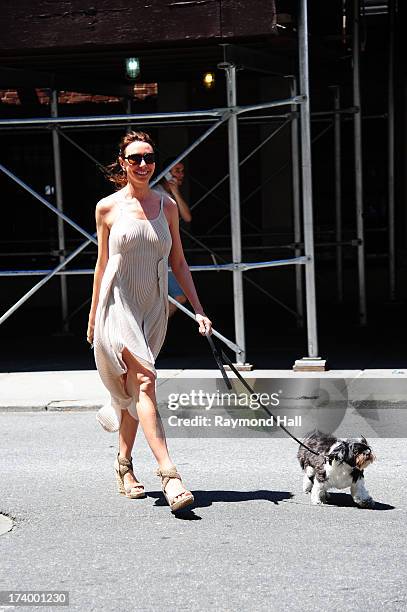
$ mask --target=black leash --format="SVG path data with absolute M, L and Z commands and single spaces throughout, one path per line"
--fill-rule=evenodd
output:
M 254 391 L 244 378 L 241 375 L 232 362 L 222 349 L 221 350 L 220 355 L 213 339 L 210 335 L 206 335 L 207 339 L 211 348 L 214 358 L 220 370 L 225 383 L 228 389 L 232 389 L 232 385 L 226 373 L 224 366 L 224 361 L 229 366 L 239 379 L 247 390 L 254 395 Z M 311 449 L 297 438 L 283 425 L 279 424 L 278 426 L 301 446 L 303 447 L 313 454 L 317 456 L 321 454 Z M 265 412 L 274 420 L 275 418 L 271 411 L 259 399 L 259 403 Z
M 222 376 L 227 387 L 230 391 L 233 388 L 231 383 L 226 373 L 222 360 L 211 336 L 206 335 L 207 338 L 213 353 L 214 358 L 222 375 Z

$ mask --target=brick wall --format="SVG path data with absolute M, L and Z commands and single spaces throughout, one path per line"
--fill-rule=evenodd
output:
M 122 100 L 116 96 L 95 95 L 66 91 L 60 91 L 58 97 L 59 104 L 94 103 L 116 103 Z M 134 85 L 134 99 L 141 100 L 158 95 L 158 83 L 143 84 L 142 82 Z M 21 105 L 17 90 L 0 90 L 0 102 L 4 104 Z M 50 103 L 50 90 L 46 89 L 36 88 L 36 93 L 39 103 L 47 105 Z
M 15 90 L 0 90 L 0 103 L 5 104 L 20 105 L 21 103 L 19 99 L 18 92 Z

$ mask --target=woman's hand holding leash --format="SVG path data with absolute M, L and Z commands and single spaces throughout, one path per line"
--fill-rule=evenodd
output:
M 212 333 L 212 323 L 211 321 L 206 315 L 202 314 L 196 314 L 195 317 L 199 325 L 199 333 L 204 336 L 211 335 Z

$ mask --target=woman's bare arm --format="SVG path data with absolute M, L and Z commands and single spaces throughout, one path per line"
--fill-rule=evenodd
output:
M 190 223 L 192 219 L 192 216 L 188 205 L 182 196 L 178 184 L 175 180 L 168 181 L 169 191 L 170 189 L 171 193 L 177 204 L 179 209 L 179 213 L 181 217 L 185 222 Z
M 98 303 L 101 283 L 108 259 L 108 248 L 109 228 L 106 222 L 106 216 L 110 211 L 111 205 L 102 200 L 97 204 L 95 213 L 98 243 L 98 255 L 95 267 L 93 286 L 92 298 L 89 316 L 87 339 L 91 344 L 93 341 L 93 332 L 97 307 Z
M 179 216 L 178 209 L 174 202 L 170 199 L 166 197 L 166 209 L 168 212 L 169 225 L 172 238 L 172 246 L 169 258 L 170 265 L 175 277 L 195 312 L 200 326 L 199 333 L 211 332 L 211 322 L 206 316 L 199 300 L 193 280 L 187 263 L 185 259 L 179 232 Z

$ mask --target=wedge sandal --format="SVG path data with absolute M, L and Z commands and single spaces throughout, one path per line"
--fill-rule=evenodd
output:
M 132 457 L 129 459 L 122 457 L 118 454 L 114 465 L 118 488 L 119 493 L 129 498 L 134 499 L 144 498 L 145 494 L 144 485 L 138 481 L 136 485 L 125 485 L 124 480 L 125 473 L 131 473 L 137 482 L 138 480 L 133 471 Z
M 175 466 L 165 470 L 158 468 L 156 473 L 162 480 L 162 490 L 165 497 L 169 505 L 172 512 L 176 512 L 183 509 L 188 506 L 194 503 L 194 495 L 189 491 L 187 489 L 184 493 L 184 497 L 178 501 L 174 501 L 180 494 L 174 496 L 170 496 L 165 489 L 170 479 L 178 479 L 182 482 L 181 476 L 178 473 Z

